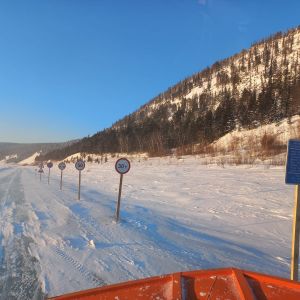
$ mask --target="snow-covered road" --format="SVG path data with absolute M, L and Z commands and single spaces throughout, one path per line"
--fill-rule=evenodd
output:
M 0 229 L 1 249 L 0 282 L 0 290 L 1 292 L 0 299 L 39 299 L 43 297 L 42 287 L 38 279 L 40 268 L 39 261 L 31 254 L 30 245 L 35 242 L 25 231 L 25 226 L 30 220 L 31 211 L 30 206 L 25 199 L 23 186 L 21 177 L 22 175 L 22 170 L 17 168 L 0 168 L 0 174 L 1 178 L 0 185 L 0 206 Z
M 63 191 L 59 190 L 60 173 L 55 164 L 49 186 L 45 174 L 41 183 L 33 167 L 24 167 L 0 165 L 0 188 L 1 268 L 0 289 L 13 299 L 26 299 L 41 298 L 43 293 L 54 295 L 101 285 L 178 271 L 233 266 L 288 277 L 289 269 L 293 192 L 293 187 L 284 185 L 284 172 L 283 168 L 245 167 L 229 167 L 207 166 L 199 164 L 196 158 L 183 159 L 137 159 L 133 161 L 131 172 L 125 175 L 121 207 L 121 221 L 117 224 L 113 221 L 118 187 L 118 176 L 114 170 L 114 161 L 110 160 L 105 164 L 88 164 L 82 175 L 82 199 L 77 201 L 77 186 L 78 174 L 73 165 L 68 165 L 64 173 Z

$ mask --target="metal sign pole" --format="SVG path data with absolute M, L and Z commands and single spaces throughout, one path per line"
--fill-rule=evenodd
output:
M 40 174 L 40 183 L 41 181 L 41 172 Z
M 79 182 L 78 195 L 78 200 L 80 200 L 80 195 L 81 181 L 81 172 L 79 169 Z
M 299 184 L 295 185 L 295 194 L 293 218 L 293 228 L 292 243 L 291 264 L 291 280 L 298 281 L 298 272 L 299 252 L 299 247 L 300 217 L 299 192 L 300 194 Z
M 299 195 L 300 191 L 299 187 L 300 183 L 300 163 L 299 165 L 300 157 L 300 140 L 290 139 L 287 146 L 286 170 L 285 183 L 287 184 L 291 184 L 295 185 L 294 205 L 293 216 L 292 240 L 291 255 L 291 270 L 290 276 L 291 280 L 298 281 L 298 275 L 299 265 L 298 267 L 299 259 L 299 244 L 300 222 L 300 210 Z
M 58 169 L 59 168 L 61 172 L 60 185 L 60 190 L 62 190 L 62 183 L 63 171 L 66 167 L 66 164 L 64 162 L 60 162 L 58 165 Z
M 115 217 L 117 222 L 119 221 L 120 207 L 121 197 L 122 189 L 123 175 L 129 172 L 130 168 L 130 163 L 128 159 L 126 158 L 121 158 L 116 161 L 115 166 L 116 171 L 120 174 L 120 178 L 119 189 L 118 199 Z
M 75 167 L 79 172 L 79 177 L 78 192 L 78 200 L 80 200 L 80 196 L 81 184 L 81 171 L 84 170 L 85 166 L 85 162 L 84 161 L 80 159 L 81 160 L 77 160 L 76 164 L 75 162 Z
M 48 170 L 48 185 L 50 181 L 50 168 L 48 168 L 49 172 Z
M 118 200 L 116 214 L 116 220 L 118 223 L 119 219 L 120 205 L 121 198 L 122 188 L 123 174 L 120 174 L 119 192 L 118 196 Z
M 60 186 L 60 190 L 62 190 L 62 175 L 63 171 L 61 169 L 61 175 Z

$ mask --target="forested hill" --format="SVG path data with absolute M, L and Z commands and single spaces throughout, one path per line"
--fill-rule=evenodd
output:
M 29 143 L 25 144 L 19 143 L 10 143 L 0 142 L 0 160 L 6 159 L 7 161 L 14 162 L 18 162 L 23 160 L 27 158 L 36 152 L 46 153 L 52 151 L 56 149 L 61 149 L 77 141 L 75 140 L 71 141 L 70 141 L 62 143 Z
M 248 50 L 243 50 L 239 53 L 222 61 L 218 61 L 211 66 L 181 81 L 156 97 L 136 111 L 117 122 L 111 127 L 95 134 L 67 147 L 47 153 L 38 159 L 44 160 L 49 159 L 61 159 L 78 152 L 98 153 L 121 152 L 148 152 L 153 155 L 161 155 L 168 153 L 171 149 L 193 144 L 206 145 L 236 128 L 247 129 L 270 123 L 278 122 L 284 118 L 299 114 L 300 108 L 300 26 L 285 33 L 280 32 L 252 45 Z

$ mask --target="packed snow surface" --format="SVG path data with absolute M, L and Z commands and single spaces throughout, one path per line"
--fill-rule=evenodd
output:
M 77 199 L 78 171 L 69 163 L 63 174 L 63 191 L 59 190 L 60 173 L 56 163 L 51 170 L 50 185 L 47 180 L 48 170 L 40 178 L 35 168 L 0 164 L 0 216 L 1 266 L 0 287 L 3 299 L 9 299 L 16 295 L 22 295 L 22 299 L 34 299 L 46 294 L 50 296 L 93 287 L 173 272 L 200 269 L 227 267 L 231 266 L 285 277 L 289 276 L 293 197 L 293 187 L 284 184 L 284 171 L 282 167 L 247 166 L 222 168 L 214 165 L 202 165 L 197 157 L 181 158 L 132 159 L 130 172 L 123 177 L 120 223 L 115 223 L 114 218 L 120 176 L 114 169 L 115 158 L 103 164 L 87 163 L 82 175 L 81 201 Z

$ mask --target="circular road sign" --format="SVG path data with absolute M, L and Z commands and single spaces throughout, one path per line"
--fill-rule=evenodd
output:
M 75 164 L 75 168 L 80 171 L 82 171 L 85 167 L 85 162 L 82 160 L 78 160 Z
M 62 171 L 66 168 L 66 164 L 64 162 L 60 162 L 58 165 L 58 168 Z
M 48 162 L 47 165 L 48 168 L 52 168 L 53 167 L 53 163 L 52 162 Z
M 120 174 L 127 174 L 125 173 L 129 172 L 130 168 L 130 163 L 128 159 L 125 158 L 121 158 L 117 160 L 115 166 L 116 171 Z

